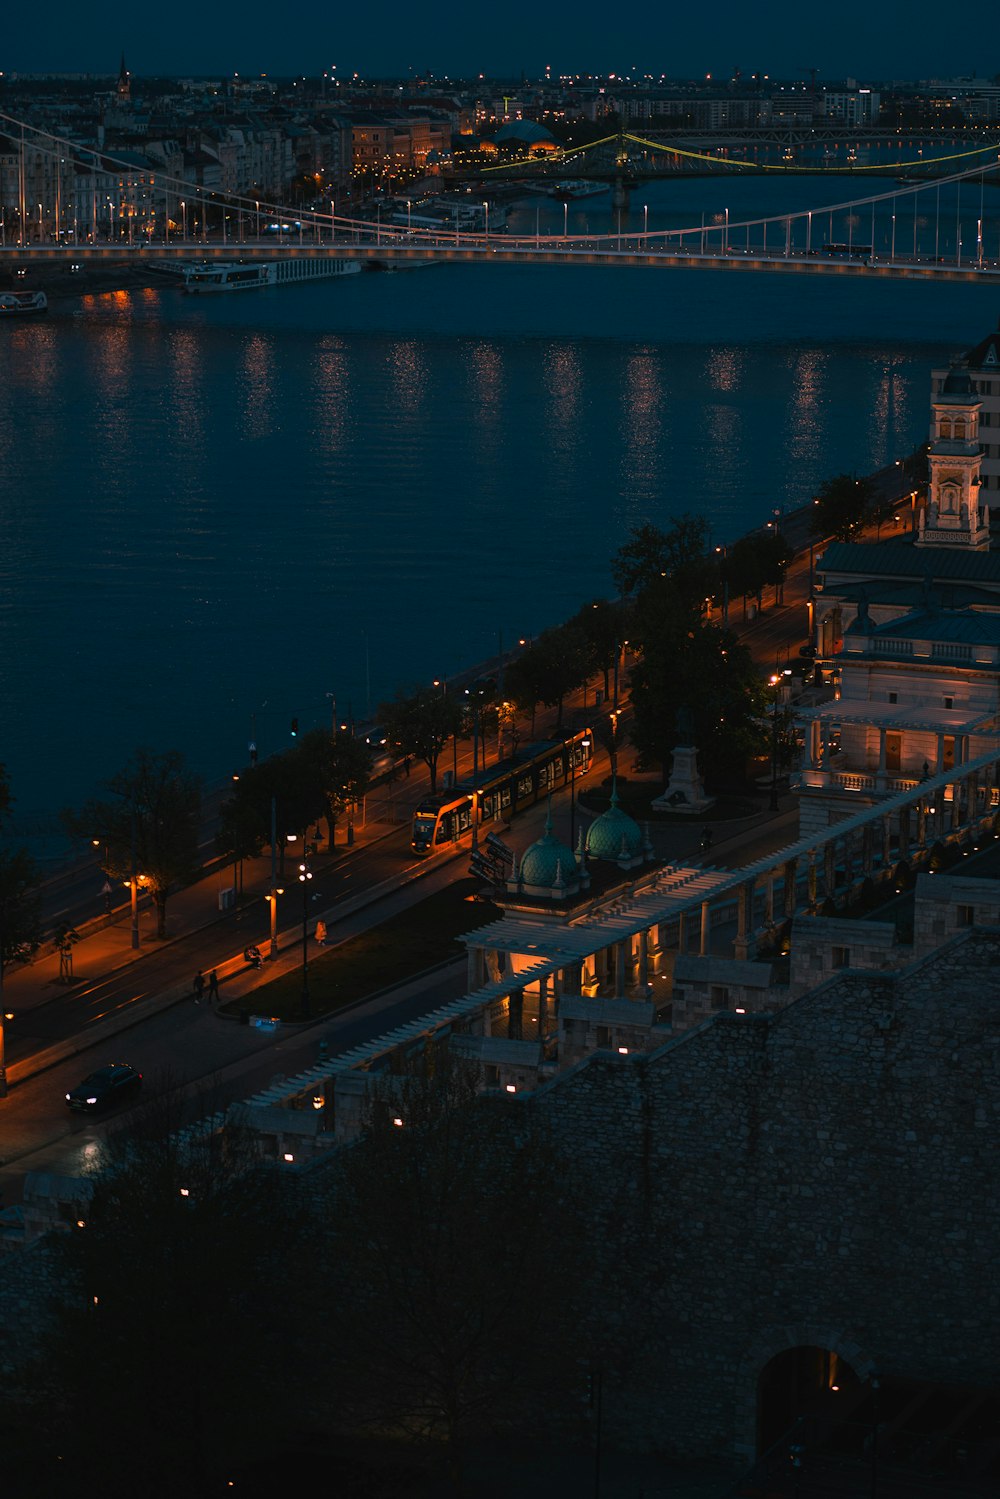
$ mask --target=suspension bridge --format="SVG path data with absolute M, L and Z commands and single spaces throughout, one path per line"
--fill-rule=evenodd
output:
M 997 179 L 998 143 L 940 156 L 936 164 L 956 168 L 930 180 L 897 181 L 890 187 L 829 204 L 739 219 L 726 207 L 700 214 L 700 222 L 649 229 L 647 207 L 640 226 L 619 205 L 616 224 L 606 232 L 568 233 L 569 200 L 563 203 L 563 233 L 542 233 L 537 208 L 534 233 L 511 233 L 490 222 L 490 203 L 484 201 L 485 223 L 473 231 L 454 222 L 427 228 L 413 202 L 396 198 L 392 215 L 378 203 L 366 212 L 337 213 L 335 202 L 305 210 L 238 194 L 223 194 L 120 155 L 81 145 L 0 116 L 15 149 L 5 155 L 6 179 L 0 181 L 0 267 L 14 283 L 32 267 L 108 262 L 154 263 L 165 269 L 179 261 L 342 257 L 378 263 L 447 261 L 569 264 L 721 269 L 992 282 L 1000 278 L 1000 206 L 991 202 Z M 27 177 L 33 160 L 45 169 L 42 184 Z

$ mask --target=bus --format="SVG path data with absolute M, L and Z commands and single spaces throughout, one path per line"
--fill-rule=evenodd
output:
M 410 847 L 422 857 L 452 847 L 473 825 L 475 809 L 477 824 L 501 820 L 508 823 L 515 814 L 588 772 L 593 759 L 594 735 L 588 728 L 561 739 L 532 744 L 493 766 L 480 771 L 474 783 L 471 777 L 450 789 L 424 798 L 414 812 Z

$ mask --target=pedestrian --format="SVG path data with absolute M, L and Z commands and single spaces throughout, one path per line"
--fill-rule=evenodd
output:
M 209 976 L 208 989 L 209 997 L 210 1001 L 218 1002 L 219 994 L 219 983 L 216 970 L 212 970 Z
M 315 940 L 318 945 L 325 945 L 327 938 L 327 928 L 324 921 L 321 919 L 316 922 L 315 936 Z
M 200 1004 L 203 994 L 205 986 L 205 980 L 202 971 L 197 971 L 193 981 L 193 986 L 195 1002 Z

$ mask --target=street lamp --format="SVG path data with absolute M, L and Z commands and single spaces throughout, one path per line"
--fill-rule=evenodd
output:
M 308 926 L 309 882 L 314 878 L 306 861 L 299 864 L 298 878 L 302 888 L 302 1012 L 304 1018 L 308 1018 L 310 1011 L 310 1001 L 308 971 Z
M 779 686 L 782 679 L 780 674 L 772 674 L 768 680 L 773 690 L 772 715 L 772 757 L 770 796 L 770 811 L 778 811 L 777 776 L 778 732 L 778 716 Z
M 571 789 L 570 818 L 570 848 L 575 849 L 575 772 L 577 756 L 577 746 L 571 742 L 570 749 Z M 590 749 L 591 741 L 588 737 L 580 742 L 580 749 L 585 754 Z
M 724 544 L 715 547 L 716 554 L 721 554 L 722 562 L 721 566 L 723 589 L 722 622 L 724 627 L 728 627 L 729 597 L 729 585 L 727 564 L 728 560 L 728 546 Z
M 485 228 L 485 241 L 488 245 L 489 233 L 489 204 L 488 200 L 484 200 Z
M 109 853 L 107 842 L 95 836 L 91 841 L 95 849 L 101 848 L 103 843 L 103 863 L 102 867 L 105 878 L 103 886 L 106 914 L 110 915 L 112 907 L 112 901 L 111 897 L 112 889 L 108 876 Z

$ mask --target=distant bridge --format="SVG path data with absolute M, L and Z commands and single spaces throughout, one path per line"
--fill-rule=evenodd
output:
M 628 222 L 626 199 L 616 198 L 617 226 L 609 233 L 568 234 L 568 199 L 563 205 L 563 235 L 540 233 L 513 235 L 490 225 L 490 203 L 485 203 L 485 228 L 473 231 L 448 224 L 428 228 L 419 207 L 397 198 L 394 215 L 378 206 L 367 216 L 338 214 L 333 200 L 328 213 L 219 193 L 118 156 L 79 145 L 0 116 L 0 123 L 18 127 L 19 201 L 15 217 L 0 220 L 0 268 L 14 282 L 32 266 L 116 262 L 171 264 L 178 260 L 340 256 L 378 262 L 450 261 L 640 266 L 677 269 L 699 267 L 747 271 L 994 282 L 1000 275 L 1000 228 L 988 229 L 983 209 L 988 175 L 996 172 L 997 144 L 938 156 L 938 165 L 951 160 L 957 169 L 936 180 L 907 181 L 890 189 L 815 208 L 735 221 L 727 207 L 701 216 L 701 223 L 650 231 L 645 208 L 642 231 Z M 52 204 L 29 209 L 24 162 L 32 150 L 49 167 Z

